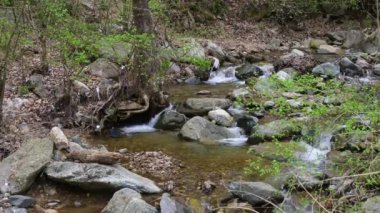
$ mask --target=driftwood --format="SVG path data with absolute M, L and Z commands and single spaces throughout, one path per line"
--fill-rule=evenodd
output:
M 83 163 L 97 163 L 101 164 L 112 165 L 118 163 L 123 157 L 123 155 L 115 152 L 107 152 L 95 150 L 76 150 L 70 152 L 66 155 L 68 159 L 73 160 L 79 161 Z

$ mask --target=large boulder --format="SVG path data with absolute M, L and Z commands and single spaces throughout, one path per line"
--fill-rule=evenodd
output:
M 246 80 L 253 77 L 259 77 L 263 75 L 264 75 L 264 71 L 258 66 L 254 64 L 244 64 L 243 66 L 236 68 L 236 78 L 238 78 L 240 80 Z
M 216 141 L 229 138 L 233 138 L 234 134 L 228 129 L 227 128 L 218 126 L 209 121 L 208 120 L 198 116 L 189 120 L 182 128 L 180 132 L 180 136 L 186 140 L 195 141 L 205 142 Z
M 306 73 L 307 72 L 317 65 L 317 61 L 316 60 L 313 56 L 304 54 L 306 55 L 301 56 L 301 55 L 294 52 L 292 52 L 292 53 L 281 56 L 278 60 L 275 61 L 274 66 L 275 70 L 278 71 L 287 68 L 292 68 L 302 73 Z
M 217 110 L 213 110 L 208 113 L 208 116 L 210 120 L 215 121 L 216 124 L 222 126 L 227 127 L 231 127 L 234 121 L 233 117 L 227 112 L 225 110 L 221 109 L 215 109 Z
M 261 182 L 233 182 L 229 184 L 228 184 L 227 188 L 233 195 L 245 201 L 254 206 L 259 206 L 265 204 L 269 201 L 275 203 L 280 203 L 284 200 L 284 196 L 281 191 L 280 191 L 276 189 L 272 186 L 268 184 Z
M 341 42 L 343 43 L 343 47 L 348 49 L 355 48 L 360 48 L 364 40 L 364 35 L 361 31 L 357 30 L 350 30 L 348 31 L 343 31 L 333 32 L 329 32 L 327 35 L 330 40 L 334 42 Z
M 340 61 L 339 66 L 340 64 L 340 69 L 341 73 L 342 73 L 348 76 L 363 76 L 364 74 L 364 70 L 363 72 L 362 68 L 355 64 L 349 59 L 346 57 L 345 57 Z
M 365 202 L 364 203 L 362 207 L 363 207 L 364 212 L 369 213 L 380 213 L 380 196 L 375 196 L 370 198 Z
M 183 203 L 176 200 L 170 197 L 171 196 L 167 193 L 164 193 L 161 198 L 160 205 L 161 212 L 166 213 L 192 213 L 195 211 L 190 207 L 188 206 Z
M 301 133 L 301 122 L 296 120 L 297 119 L 294 119 L 290 120 L 276 120 L 262 125 L 258 125 L 254 127 L 252 131 L 254 133 L 248 138 L 248 143 L 253 145 L 258 144 L 265 141 L 270 141 L 274 139 L 283 139 L 292 137 L 293 135 L 297 135 Z
M 73 186 L 77 186 L 86 190 L 102 190 L 115 191 L 124 188 L 129 188 L 144 193 L 158 193 L 162 191 L 154 182 L 146 178 L 140 176 L 120 166 L 109 166 L 92 163 L 59 162 L 54 162 L 49 164 L 45 171 L 48 178 L 55 181 L 68 184 Z
M 155 128 L 159 129 L 168 130 L 174 130 L 182 128 L 182 126 L 186 123 L 187 119 L 186 116 L 173 110 L 168 110 L 166 111 L 165 111 L 161 114 L 157 123 L 155 126 Z
M 111 62 L 107 59 L 103 58 L 99 58 L 94 62 L 84 68 L 86 72 L 87 71 L 90 72 L 91 75 L 106 79 L 109 78 L 115 78 L 119 77 L 120 73 L 119 67 L 115 64 Z
M 9 156 L 0 163 L 0 191 L 3 193 L 8 193 L 15 194 L 23 192 L 27 190 L 31 186 L 35 179 L 50 161 L 53 155 L 53 142 L 48 139 L 32 139 L 22 145 L 18 151 Z
M 158 212 L 156 208 L 148 204 L 143 200 L 141 194 L 131 189 L 126 188 L 118 191 L 114 194 L 112 198 L 108 203 L 106 207 L 100 212 L 103 213 L 156 213 Z
M 340 73 L 340 69 L 338 65 L 329 62 L 319 65 L 312 70 L 312 73 L 316 75 L 326 76 L 327 77 L 332 78 L 337 77 Z
M 178 112 L 189 116 L 206 115 L 208 112 L 217 108 L 225 109 L 225 110 L 229 108 L 232 104 L 232 103 L 229 99 L 217 98 L 189 98 L 183 103 L 178 106 L 177 109 Z

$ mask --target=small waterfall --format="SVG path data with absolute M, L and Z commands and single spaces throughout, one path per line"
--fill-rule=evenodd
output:
M 173 106 L 171 105 L 165 109 L 151 118 L 151 119 L 148 123 L 144 124 L 129 126 L 121 128 L 122 132 L 126 134 L 144 133 L 155 132 L 156 130 L 154 127 L 157 123 L 161 114 L 166 111 L 169 110 L 173 109 Z
M 231 83 L 240 81 L 235 77 L 235 74 L 237 66 L 233 66 L 235 67 L 230 67 L 219 69 L 215 71 L 210 72 L 210 76 L 208 81 L 206 81 L 206 83 L 211 84 L 212 84 Z
M 233 128 L 229 128 L 229 129 L 233 136 L 232 138 L 228 138 L 220 140 L 217 142 L 224 144 L 234 146 L 240 146 L 244 145 L 247 141 L 248 139 L 246 135 L 242 134 L 242 129 L 238 127 L 231 127 Z

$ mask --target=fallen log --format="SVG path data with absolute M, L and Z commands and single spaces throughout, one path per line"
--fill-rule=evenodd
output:
M 107 152 L 95 150 L 74 150 L 72 151 L 71 151 L 66 155 L 68 159 L 78 161 L 84 163 L 96 163 L 108 165 L 112 165 L 117 163 L 124 157 L 122 154 L 114 152 Z

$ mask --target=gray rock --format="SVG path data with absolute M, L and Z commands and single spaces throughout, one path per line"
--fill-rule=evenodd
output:
M 267 109 L 271 109 L 275 106 L 275 102 L 273 101 L 266 101 L 264 104 L 264 108 Z
M 325 76 L 332 78 L 336 77 L 340 74 L 340 70 L 339 66 L 336 65 L 332 63 L 328 62 L 329 63 L 326 63 L 319 65 L 312 70 L 312 73 L 316 75 L 320 75 Z
M 284 196 L 281 191 L 277 190 L 272 186 L 268 184 L 261 182 L 231 182 L 227 187 L 228 189 L 232 194 L 254 206 L 259 206 L 268 203 L 264 200 L 267 200 L 274 203 L 280 203 L 284 200 Z
M 312 190 L 319 189 L 322 187 L 326 187 L 328 183 L 329 182 L 325 182 L 321 181 L 326 177 L 323 173 L 314 171 L 310 171 L 307 169 L 303 169 L 305 170 L 301 170 L 293 171 L 293 173 L 289 173 L 288 177 L 285 184 L 285 187 L 290 188 L 295 188 L 304 191 L 304 187 L 307 190 L 311 191 Z
M 0 163 L 0 191 L 3 193 L 17 194 L 25 191 L 31 186 L 35 179 L 44 168 L 50 161 L 53 155 L 53 142 L 48 139 L 32 139 L 21 146 L 16 152 L 9 156 Z
M 200 84 L 201 83 L 201 79 L 197 77 L 191 77 L 185 80 L 185 84 L 194 85 Z
M 28 196 L 18 195 L 13 195 L 9 197 L 9 203 L 13 206 L 20 208 L 28 208 L 34 206 L 36 202 L 34 198 Z
M 344 54 L 344 52 L 341 48 L 332 46 L 330 45 L 320 45 L 317 51 L 320 54 L 333 54 L 340 55 Z
M 340 69 L 341 73 L 346 75 L 349 76 L 363 76 L 364 74 L 363 70 L 357 65 L 352 62 L 351 60 L 346 57 L 345 57 L 340 61 L 339 66 L 340 64 Z
M 159 193 L 161 190 L 154 182 L 146 178 L 140 176 L 120 166 L 109 166 L 92 163 L 57 162 L 50 163 L 45 171 L 48 178 L 55 181 L 75 186 L 77 186 L 86 190 L 104 190 L 115 191 L 124 188 L 128 188 L 145 193 Z
M 168 110 L 166 111 L 165 111 L 161 114 L 157 123 L 155 126 L 155 128 L 159 129 L 168 130 L 174 130 L 182 128 L 182 126 L 186 123 L 187 119 L 186 116 L 173 110 Z
M 237 78 L 240 80 L 246 80 L 253 77 L 259 77 L 263 75 L 264 75 L 264 71 L 258 66 L 254 64 L 245 64 L 242 66 L 237 68 L 236 71 L 237 71 L 235 75 L 236 75 L 236 79 Z
M 175 63 L 171 63 L 169 68 L 167 72 L 169 74 L 178 74 L 181 70 L 181 68 Z
M 222 48 L 216 44 L 210 41 L 208 41 L 206 46 L 206 50 L 208 54 L 217 58 L 220 60 L 224 60 L 226 57 L 226 55 Z
M 236 89 L 232 91 L 231 96 L 234 100 L 235 99 L 239 97 L 244 97 L 251 96 L 251 94 L 249 90 L 245 88 L 239 88 L 241 89 Z
M 364 202 L 363 206 L 363 210 L 367 213 L 380 213 L 380 196 L 374 196 L 376 197 L 372 197 L 366 200 L 368 201 Z
M 282 81 L 289 80 L 292 78 L 289 74 L 281 70 L 282 71 L 277 72 L 275 75 L 277 78 L 278 79 Z
M 258 118 L 257 118 L 253 116 L 247 115 L 242 115 L 244 116 L 240 116 L 237 120 L 237 126 L 241 128 L 245 131 L 246 134 L 251 134 L 251 132 L 254 126 L 256 126 L 258 122 Z
M 373 73 L 378 76 L 380 76 L 380 64 L 376 64 L 375 66 L 374 64 L 374 68 Z
M 49 93 L 47 89 L 45 87 L 44 82 L 44 78 L 42 75 L 38 74 L 34 74 L 30 76 L 28 82 L 30 88 L 35 94 L 41 98 L 45 98 L 48 97 Z
M 213 110 L 208 113 L 208 116 L 210 120 L 215 121 L 216 124 L 222 126 L 227 127 L 231 127 L 234 121 L 233 117 L 227 112 L 225 110 L 221 109 L 215 109 L 217 110 Z
M 77 80 L 74 80 L 73 83 L 74 88 L 79 94 L 84 95 L 88 95 L 91 91 L 88 86 L 83 83 Z
M 204 49 L 200 43 L 194 39 L 192 38 L 188 39 L 183 39 L 184 44 L 183 45 L 184 47 L 181 52 L 184 57 L 191 57 L 200 58 L 204 58 L 206 57 Z
M 4 213 L 28 213 L 27 209 L 23 208 L 11 207 L 12 208 L 8 208 L 4 210 Z
M 178 201 L 174 199 L 172 199 L 168 193 L 164 193 L 161 198 L 160 205 L 161 212 L 166 213 L 192 213 L 195 211 L 190 207 L 189 207 L 181 202 Z
M 130 57 L 131 52 L 132 48 L 130 44 L 126 42 L 110 42 L 106 40 L 101 40 L 97 43 L 96 47 L 98 48 L 99 54 L 102 58 L 105 58 L 119 64 L 122 64 L 126 62 Z
M 274 139 L 275 138 L 280 139 L 278 140 L 283 139 L 291 137 L 295 135 L 299 135 L 301 132 L 301 122 L 300 122 L 295 119 L 290 119 L 292 120 L 278 120 L 267 123 L 262 125 L 258 125 L 254 127 L 252 131 L 254 133 L 248 138 L 248 143 L 253 145 L 266 141 L 270 141 Z
M 148 204 L 143 200 L 141 195 L 137 192 L 131 189 L 126 188 L 118 191 L 114 194 L 112 198 L 108 203 L 106 207 L 100 212 L 103 213 L 158 213 L 157 209 L 152 206 Z
M 309 42 L 309 47 L 312 49 L 317 49 L 322 45 L 327 45 L 327 42 L 325 40 L 319 39 L 311 39 Z
M 193 141 L 206 142 L 214 142 L 218 140 L 230 138 L 234 137 L 233 133 L 228 129 L 227 128 L 218 126 L 207 120 L 201 117 L 197 116 L 189 120 L 182 128 L 179 134 L 183 138 L 187 140 Z
M 178 106 L 177 109 L 178 112 L 183 114 L 192 116 L 201 115 L 205 115 L 210 111 L 217 108 L 225 109 L 225 110 L 229 108 L 232 104 L 232 103 L 229 99 L 217 98 L 189 98 L 183 103 Z
M 99 58 L 94 62 L 84 68 L 85 70 L 91 73 L 91 75 L 107 79 L 108 78 L 115 78 L 119 77 L 120 73 L 119 66 L 111 62 L 107 59 L 103 58 Z

